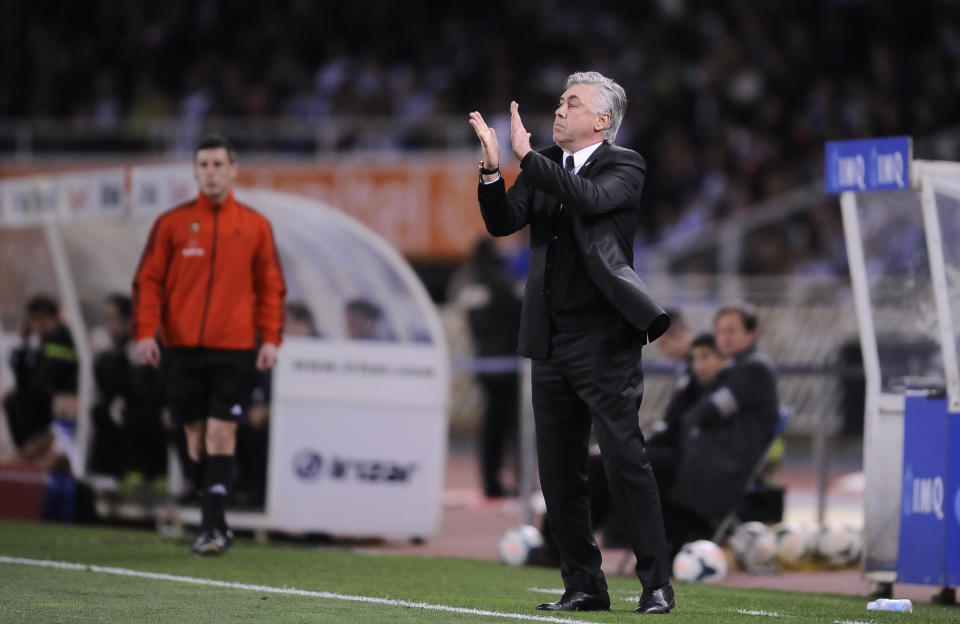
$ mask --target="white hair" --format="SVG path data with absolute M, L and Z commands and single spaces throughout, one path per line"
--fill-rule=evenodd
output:
M 568 76 L 566 81 L 565 90 L 576 84 L 587 84 L 596 85 L 594 108 L 598 114 L 606 113 L 610 114 L 610 120 L 603 132 L 605 142 L 612 144 L 616 136 L 624 116 L 627 103 L 627 99 L 624 89 L 615 81 L 595 71 L 576 72 Z

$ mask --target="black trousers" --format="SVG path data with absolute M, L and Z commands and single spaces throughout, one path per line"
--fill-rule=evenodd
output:
M 566 590 L 596 593 L 608 587 L 601 569 L 601 554 L 593 534 L 588 484 L 588 448 L 591 423 L 595 430 L 612 498 L 625 508 L 629 523 L 630 542 L 637 559 L 636 573 L 644 587 L 653 588 L 668 582 L 670 566 L 657 484 L 645 451 L 645 443 L 639 426 L 638 413 L 643 391 L 640 333 L 619 318 L 612 322 L 597 323 L 580 331 L 556 331 L 552 337 L 550 358 L 533 361 L 532 388 L 540 478 L 550 524 L 561 556 L 561 572 Z

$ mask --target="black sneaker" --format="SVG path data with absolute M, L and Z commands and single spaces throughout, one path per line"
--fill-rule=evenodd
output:
M 224 553 L 229 547 L 232 542 L 232 532 L 227 531 L 230 535 L 229 540 L 226 534 L 218 530 L 204 531 L 197 536 L 192 545 L 191 550 L 192 554 L 205 555 L 219 555 Z

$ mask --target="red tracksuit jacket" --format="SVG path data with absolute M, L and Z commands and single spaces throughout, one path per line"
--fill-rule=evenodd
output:
M 280 345 L 283 322 L 283 302 L 286 288 L 269 221 L 253 209 L 236 201 L 232 193 L 219 207 L 202 195 L 163 214 L 154 223 L 133 281 L 134 340 L 155 336 L 157 328 L 161 327 L 161 342 L 167 347 L 199 347 L 221 349 L 250 349 L 256 347 L 258 330 L 262 341 Z

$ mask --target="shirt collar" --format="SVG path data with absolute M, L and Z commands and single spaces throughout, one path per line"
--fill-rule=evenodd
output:
M 603 143 L 603 141 L 599 141 L 599 142 L 583 148 L 574 153 L 573 152 L 574 164 L 574 173 L 578 173 L 582 166 L 590 157 Z M 563 161 L 566 161 L 566 156 L 570 153 L 564 151 Z
M 729 358 L 731 364 L 737 364 L 743 361 L 751 356 L 755 353 L 757 348 L 755 343 L 742 352 L 735 354 Z
M 212 210 L 215 205 L 214 202 L 201 193 L 198 193 L 197 205 L 203 208 Z M 226 199 L 220 204 L 221 208 L 235 204 L 235 202 L 233 191 L 231 190 Z

